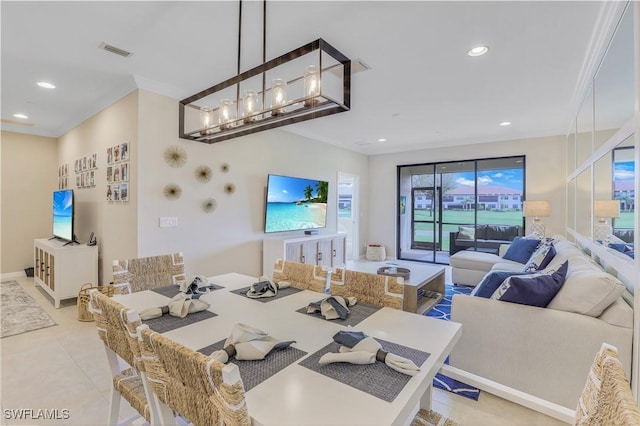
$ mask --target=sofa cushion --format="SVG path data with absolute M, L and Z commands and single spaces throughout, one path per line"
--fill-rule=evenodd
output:
M 474 289 L 471 293 L 472 296 L 482 297 L 486 298 L 490 298 L 494 293 L 506 279 L 513 275 L 525 275 L 525 272 L 503 271 L 493 271 L 487 273 L 480 283 Z
M 484 240 L 487 239 L 487 229 L 488 225 L 483 224 L 479 224 L 475 226 L 475 231 L 476 239 L 480 239 Z
M 501 259 L 501 261 L 495 264 L 491 269 L 491 271 L 517 272 L 522 272 L 522 264 L 517 262 Z
M 631 307 L 626 303 L 622 297 L 620 297 L 607 308 L 604 311 L 599 317 L 599 319 L 613 325 L 628 328 L 633 328 L 633 312 Z
M 505 259 L 518 262 L 523 264 L 527 263 L 527 262 L 538 246 L 541 240 L 516 237 L 510 245 L 503 257 Z
M 565 262 L 557 271 L 545 271 L 544 273 L 527 275 L 528 276 L 513 275 L 506 279 L 495 292 L 492 298 L 508 302 L 540 307 L 546 307 L 556 295 L 565 282 L 569 262 Z
M 524 272 L 533 272 L 539 270 L 545 269 L 557 253 L 555 247 L 551 244 L 543 244 L 533 253 L 527 262 L 522 270 Z
M 582 314 L 594 317 L 599 317 L 602 313 L 608 307 L 621 296 L 625 289 L 624 284 L 619 280 L 610 274 L 603 271 L 598 271 L 594 269 L 584 269 L 570 272 L 563 287 L 549 304 L 548 307 L 554 309 Z
M 511 241 L 518 236 L 519 232 L 519 226 L 515 225 L 487 225 L 486 236 L 486 240 Z
M 613 235 L 622 240 L 629 243 L 634 241 L 634 229 L 624 229 L 618 228 L 620 229 L 614 229 L 613 231 Z
M 452 267 L 462 269 L 478 270 L 479 271 L 489 272 L 495 264 L 503 261 L 502 258 L 494 254 L 468 250 L 464 250 L 456 253 L 450 257 L 449 262 Z M 523 265 L 519 265 L 521 269 Z

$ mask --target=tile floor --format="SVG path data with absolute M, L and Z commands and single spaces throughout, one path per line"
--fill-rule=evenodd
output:
M 0 406 L 3 425 L 32 424 L 45 425 L 97 425 L 106 424 L 109 396 L 110 376 L 102 343 L 98 339 L 94 322 L 77 322 L 77 308 L 73 299 L 64 302 L 59 310 L 54 309 L 49 297 L 40 289 L 33 286 L 33 278 L 20 277 L 14 278 L 52 317 L 59 325 L 0 339 L 1 367 Z M 564 423 L 483 392 L 477 402 L 436 389 L 433 396 L 433 408 L 438 411 L 465 425 L 563 425 Z M 68 409 L 71 417 L 67 420 L 18 420 L 7 418 L 7 410 L 20 409 Z M 121 409 L 121 419 L 130 416 L 134 411 L 124 403 Z

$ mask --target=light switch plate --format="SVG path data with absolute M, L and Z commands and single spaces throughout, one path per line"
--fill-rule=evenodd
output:
M 161 228 L 172 227 L 177 227 L 178 225 L 178 218 L 176 217 L 160 217 L 159 220 L 159 225 Z

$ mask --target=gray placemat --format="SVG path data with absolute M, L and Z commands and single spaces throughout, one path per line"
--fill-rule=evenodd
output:
M 230 362 L 238 366 L 245 390 L 248 391 L 270 377 L 286 367 L 294 363 L 308 353 L 304 351 L 290 346 L 288 348 L 271 353 L 266 359 L 255 361 L 242 361 L 231 358 Z M 223 349 L 225 339 L 201 349 L 197 351 L 208 356 L 214 351 Z
M 250 286 L 242 288 L 230 292 L 243 296 L 248 299 L 263 302 L 265 303 L 274 300 L 302 291 L 301 289 L 293 287 L 289 287 L 282 289 L 278 290 L 278 293 L 273 297 L 261 298 L 251 299 L 246 296 L 247 291 L 250 289 Z
M 150 290 L 170 298 L 172 298 L 177 295 L 180 291 L 179 290 L 179 285 L 169 285 L 152 289 Z M 225 287 L 219 285 L 213 284 L 208 284 L 213 288 L 209 291 L 214 291 Z
M 318 362 L 322 355 L 329 352 L 338 352 L 339 344 L 332 342 L 303 360 L 299 364 L 311 370 L 326 376 L 388 402 L 392 402 L 402 390 L 411 377 L 392 369 L 382 362 L 377 361 L 373 364 L 357 365 L 346 363 L 334 363 L 321 366 Z M 376 339 L 382 346 L 384 350 L 412 360 L 417 366 L 421 366 L 431 354 L 425 352 L 390 342 L 380 339 Z
M 215 317 L 218 315 L 210 311 L 206 310 L 190 314 L 183 318 L 176 317 L 166 314 L 158 318 L 143 321 L 143 323 L 148 325 L 152 330 L 159 333 L 163 333 L 211 318 Z
M 327 320 L 319 313 L 314 313 L 308 314 L 306 306 L 295 311 L 305 315 L 346 326 L 355 326 L 368 317 L 378 311 L 382 307 L 362 303 L 358 303 L 350 308 L 349 306 L 350 313 L 346 319 Z

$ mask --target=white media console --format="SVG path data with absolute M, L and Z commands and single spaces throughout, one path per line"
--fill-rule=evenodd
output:
M 272 278 L 274 264 L 277 259 L 281 259 L 316 265 L 321 265 L 329 267 L 337 267 L 345 265 L 345 248 L 346 234 L 320 234 L 316 235 L 308 235 L 297 237 L 280 237 L 268 238 L 263 240 L 263 263 L 262 274 Z
M 71 244 L 67 245 L 62 241 L 54 239 L 35 239 L 34 244 L 34 284 L 41 287 L 53 298 L 55 308 L 59 308 L 61 300 L 77 297 L 81 286 L 86 283 L 98 284 L 98 246 L 88 246 L 84 244 Z

